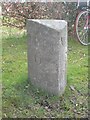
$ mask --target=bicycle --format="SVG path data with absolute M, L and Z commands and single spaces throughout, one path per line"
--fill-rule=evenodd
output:
M 90 0 L 87 0 L 86 4 L 85 2 L 84 2 L 81 3 L 81 6 L 79 2 L 78 8 L 82 9 L 81 10 L 77 16 L 76 18 L 75 27 L 75 31 L 79 42 L 83 45 L 90 45 L 90 36 L 89 38 L 90 30 Z

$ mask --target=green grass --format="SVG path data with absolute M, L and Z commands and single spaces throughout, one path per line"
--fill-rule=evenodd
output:
M 2 52 L 3 52 L 2 56 L 3 60 L 2 67 L 2 82 L 3 86 L 2 91 L 3 92 L 2 97 L 2 117 L 19 118 L 27 118 L 36 117 L 43 118 L 47 117 L 64 118 L 69 118 L 74 117 L 79 118 L 83 117 L 83 118 L 87 117 L 88 111 L 88 99 L 87 101 L 88 95 L 88 48 L 78 43 L 74 38 L 70 37 L 69 36 L 68 45 L 68 55 L 67 76 L 67 86 L 65 92 L 62 96 L 58 97 L 59 96 L 51 96 L 44 92 L 35 88 L 29 83 L 28 82 L 28 74 L 27 69 L 28 71 L 27 64 L 27 38 L 25 34 L 20 34 L 20 32 L 18 29 L 3 27 L 2 30 L 3 30 L 2 37 Z

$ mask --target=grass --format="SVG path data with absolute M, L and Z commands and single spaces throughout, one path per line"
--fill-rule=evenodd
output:
M 51 96 L 46 93 L 42 91 L 37 89 L 29 83 L 28 82 L 27 77 L 28 79 L 27 64 L 27 36 L 19 31 L 18 29 L 10 28 L 6 27 L 2 27 L 3 32 L 2 35 L 2 56 L 3 60 L 2 67 L 2 86 L 3 84 L 2 93 L 2 116 L 3 118 L 7 117 L 12 118 L 37 118 L 35 117 L 42 118 L 48 118 L 46 117 L 52 118 L 50 117 L 59 118 L 75 118 L 73 117 L 79 118 L 83 118 L 87 117 L 88 113 L 88 48 L 79 44 L 74 38 L 70 37 L 69 36 L 68 45 L 68 56 L 67 77 L 67 84 L 65 92 L 61 97 L 51 95 Z

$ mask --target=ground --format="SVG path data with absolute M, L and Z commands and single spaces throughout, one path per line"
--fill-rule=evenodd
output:
M 2 27 L 2 61 L 3 59 L 2 66 L 2 117 L 17 118 L 34 118 L 36 117 L 41 118 L 45 118 L 49 117 L 50 118 L 54 117 L 55 118 L 72 118 L 76 117 L 77 118 L 86 118 L 88 114 L 88 47 L 82 45 L 78 42 L 73 37 L 69 36 L 68 39 L 68 50 L 67 79 L 67 85 L 65 91 L 63 95 L 59 97 L 59 96 L 48 95 L 47 93 L 35 88 L 28 80 L 27 56 L 27 37 L 25 33 L 24 35 L 24 32 L 14 28 L 4 27 Z

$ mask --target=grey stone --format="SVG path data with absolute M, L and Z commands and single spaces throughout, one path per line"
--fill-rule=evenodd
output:
M 31 83 L 37 87 L 41 88 L 44 90 L 48 91 L 48 92 L 56 95 L 60 95 L 64 92 L 66 84 L 66 79 L 67 73 L 66 75 L 67 68 L 66 70 L 67 60 L 67 22 L 63 20 L 40 20 L 30 19 L 28 20 L 27 21 L 27 25 L 28 43 L 28 75 L 31 82 Z

